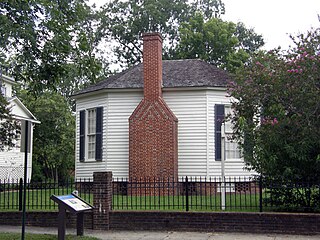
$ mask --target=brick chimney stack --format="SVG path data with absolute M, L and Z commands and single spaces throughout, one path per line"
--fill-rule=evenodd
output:
M 176 178 L 178 174 L 178 155 L 177 142 L 178 138 L 177 129 L 178 120 L 162 98 L 162 36 L 158 33 L 147 33 L 143 35 L 143 67 L 144 89 L 144 97 L 132 114 L 129 119 L 129 176 L 131 179 L 152 178 Z
M 162 97 L 162 36 L 158 33 L 144 33 L 143 36 L 143 65 L 144 87 L 144 97 L 149 100 L 156 100 L 160 97 Z

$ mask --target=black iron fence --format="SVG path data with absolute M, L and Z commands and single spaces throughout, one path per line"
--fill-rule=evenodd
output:
M 320 212 L 320 186 L 319 182 L 304 182 L 296 183 L 285 181 L 268 180 L 253 176 L 248 177 L 225 177 L 227 178 L 215 177 L 208 178 L 200 177 L 182 177 L 174 179 L 170 178 L 162 179 L 155 178 L 151 179 L 113 179 L 112 197 L 112 210 L 161 210 L 168 211 L 172 210 L 177 211 L 241 211 L 245 212 L 278 211 L 311 212 Z M 61 183 L 52 181 L 36 182 L 28 182 L 26 186 L 26 210 L 57 210 L 57 205 L 50 198 L 51 195 L 66 195 L 71 193 L 76 190 L 81 198 L 85 199 L 88 203 L 93 203 L 93 180 L 82 179 L 75 181 L 68 181 Z M 22 209 L 23 186 L 22 180 L 8 181 L 0 180 L 0 210 L 11 210 L 16 211 Z
M 170 210 L 193 211 L 244 211 L 248 212 L 253 211 L 284 211 L 307 212 L 320 212 L 320 191 L 318 183 L 293 183 L 262 179 L 256 176 L 248 177 L 228 177 L 224 178 L 218 177 L 205 178 L 197 177 L 184 177 L 177 179 L 115 179 L 113 182 L 113 199 L 112 208 L 115 210 Z
M 56 210 L 58 207 L 50 198 L 51 195 L 65 195 L 70 194 L 75 191 L 77 191 L 78 195 L 87 201 L 91 203 L 93 202 L 92 185 L 92 180 L 81 179 L 77 181 L 70 180 L 63 182 L 50 181 L 36 182 L 26 182 L 26 210 Z M 22 210 L 23 188 L 23 179 L 18 179 L 16 180 L 0 180 L 0 210 Z
M 221 177 L 206 178 L 202 177 L 182 177 L 178 179 L 125 179 L 115 179 L 113 182 L 113 201 L 112 206 L 114 210 L 170 210 L 193 211 L 218 211 L 222 210 L 255 211 L 262 211 L 261 206 L 261 189 L 260 182 L 253 177 L 243 177 L 225 178 L 223 182 Z

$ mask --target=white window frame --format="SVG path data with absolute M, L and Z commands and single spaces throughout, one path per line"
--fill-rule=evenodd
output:
M 226 121 L 225 124 L 225 137 L 226 135 L 225 142 L 225 157 L 226 161 L 238 160 L 241 159 L 241 152 L 239 148 L 238 143 L 233 141 L 230 139 L 232 136 L 233 135 L 232 124 L 230 121 Z M 230 114 L 232 114 L 232 112 L 231 105 L 225 105 L 225 117 Z
M 85 149 L 87 149 L 85 152 L 86 159 L 91 160 L 95 160 L 96 148 L 96 108 L 91 108 L 86 110 L 86 132 Z

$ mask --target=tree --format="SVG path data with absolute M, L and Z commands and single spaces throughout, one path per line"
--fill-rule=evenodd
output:
M 248 53 L 253 52 L 264 44 L 261 36 L 256 34 L 253 29 L 248 29 L 241 23 L 236 25 L 230 22 L 224 22 L 219 17 L 225 13 L 225 6 L 221 0 L 193 0 L 195 1 L 177 0 L 171 1 L 165 0 L 157 1 L 153 0 L 127 1 L 114 0 L 104 6 L 100 16 L 101 20 L 99 31 L 103 36 L 109 36 L 110 41 L 115 41 L 114 51 L 117 61 L 123 67 L 127 67 L 142 61 L 141 36 L 143 32 L 159 32 L 165 37 L 163 54 L 165 59 L 196 58 L 201 58 L 211 63 L 227 68 L 232 71 L 248 59 Z M 191 54 L 187 52 L 191 50 Z
M 47 91 L 36 98 L 28 93 L 28 92 L 24 90 L 19 93 L 20 98 L 24 101 L 29 110 L 34 114 L 41 123 L 36 125 L 34 130 L 33 161 L 33 172 L 32 179 L 35 180 L 51 179 L 63 181 L 69 176 L 70 176 L 74 168 L 74 156 L 75 134 L 75 117 L 71 112 L 67 101 L 61 94 Z
M 21 82 L 34 94 L 40 93 L 47 89 L 55 90 L 69 96 L 71 92 L 78 89 L 84 84 L 97 82 L 103 73 L 102 70 L 102 61 L 96 56 L 97 52 L 97 47 L 101 38 L 96 31 L 96 15 L 91 8 L 87 6 L 84 0 L 47 0 L 29 1 L 19 0 L 15 1 L 7 0 L 0 1 L 0 51 L 2 56 L 6 55 L 10 62 L 15 64 L 12 72 L 13 76 L 16 80 Z
M 225 7 L 224 3 L 220 0 L 195 0 L 192 4 L 192 11 L 194 12 L 198 12 L 196 11 L 203 13 L 204 18 L 207 20 L 211 19 L 212 18 L 219 18 L 222 16 L 221 15 L 225 14 Z
M 238 38 L 238 48 L 242 49 L 248 53 L 253 53 L 258 50 L 264 45 L 264 41 L 262 35 L 255 33 L 253 28 L 246 28 L 246 27 L 243 22 L 238 22 L 236 26 L 235 36 Z
M 127 67 L 141 61 L 142 56 L 141 41 L 141 34 L 144 32 L 160 32 L 164 38 L 164 58 L 170 58 L 178 40 L 178 29 L 181 23 L 186 21 L 197 11 L 204 12 L 205 16 L 209 17 L 213 16 L 219 16 L 224 13 L 224 4 L 219 0 L 194 1 L 193 4 L 188 4 L 188 0 L 128 0 L 126 1 L 114 0 L 104 6 L 100 14 L 101 22 L 100 31 L 102 36 L 110 36 L 110 40 L 115 40 L 115 44 L 114 51 L 118 62 Z
M 218 18 L 212 18 L 206 21 L 201 13 L 196 13 L 189 21 L 182 24 L 179 29 L 180 40 L 178 43 L 175 58 L 188 58 L 190 59 L 199 58 L 204 60 L 219 67 L 227 69 L 231 72 L 245 63 L 249 59 L 250 53 L 255 51 L 264 44 L 261 36 L 254 33 L 253 29 L 246 29 L 243 23 L 236 24 L 231 22 L 224 21 Z
M 249 64 L 239 69 L 236 80 L 230 87 L 230 95 L 238 100 L 233 103 L 235 114 L 232 118 L 234 125 L 235 138 L 242 146 L 244 158 L 248 168 L 256 171 L 263 176 L 275 179 L 297 182 L 308 182 L 320 180 L 320 89 L 320 57 L 319 53 L 320 37 L 320 30 L 316 29 L 292 38 L 296 46 L 287 51 L 281 51 L 277 49 L 267 52 L 261 52 L 251 59 Z

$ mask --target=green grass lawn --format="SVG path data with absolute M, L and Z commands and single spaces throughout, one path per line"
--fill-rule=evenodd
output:
M 178 195 L 170 196 L 137 196 L 115 195 L 113 197 L 113 210 L 158 210 L 171 211 L 169 210 L 185 211 L 187 202 L 185 196 Z M 72 193 L 70 189 L 46 189 L 48 190 L 28 191 L 26 199 L 27 205 L 27 210 L 37 211 L 42 210 L 48 211 L 53 210 L 57 210 L 57 205 L 50 198 L 51 195 L 64 195 Z M 259 195 L 254 193 L 248 194 L 240 194 L 226 193 L 226 211 L 259 211 Z M 203 195 L 189 196 L 188 200 L 189 210 L 192 211 L 221 211 L 221 198 L 220 194 L 215 194 L 213 195 Z M 19 208 L 19 195 L 17 191 L 10 192 L 0 192 L 0 210 L 11 211 L 17 211 Z M 92 204 L 93 202 L 93 198 L 92 194 L 82 194 L 81 197 Z
M 28 234 L 28 232 L 25 236 L 25 239 L 28 240 L 55 240 L 57 239 L 57 235 L 43 234 Z M 0 233 L 0 239 L 3 240 L 20 240 L 21 238 L 21 234 L 19 233 Z M 69 240 L 97 240 L 99 239 L 94 237 L 90 237 L 82 236 L 82 237 L 71 235 L 66 235 L 66 239 Z
M 113 198 L 113 210 L 176 210 L 185 211 L 187 202 L 185 196 L 181 196 L 177 195 L 173 196 L 134 196 L 115 195 Z M 225 210 L 236 211 L 259 211 L 259 196 L 256 194 L 226 194 L 226 201 Z M 201 196 L 189 196 L 188 201 L 189 211 L 221 211 L 221 199 L 220 195 L 203 195 Z
M 185 211 L 187 202 L 186 197 L 182 195 L 174 194 L 176 195 L 160 196 L 152 196 L 148 195 L 138 196 L 114 195 L 113 198 L 113 210 L 148 210 L 179 211 Z M 70 188 L 51 188 L 44 190 L 40 188 L 27 191 L 26 200 L 28 211 L 52 211 L 57 210 L 58 206 L 50 198 L 51 195 L 66 195 L 71 193 L 74 189 Z M 227 193 L 225 211 L 259 211 L 259 193 L 250 193 Z M 192 195 L 188 197 L 189 211 L 221 211 L 221 198 L 220 193 L 212 193 L 212 195 Z M 0 211 L 15 211 L 19 210 L 19 191 L 17 190 L 0 192 Z M 80 197 L 93 205 L 93 194 L 80 194 Z
M 53 195 L 67 195 L 72 193 L 73 189 L 69 188 L 53 188 L 44 190 L 40 189 L 28 190 L 26 196 L 26 204 L 28 210 L 57 210 L 58 206 L 49 198 Z M 0 210 L 6 210 L 10 211 L 11 210 L 15 211 L 19 209 L 19 191 L 15 190 L 11 191 L 6 191 L 0 192 Z M 93 194 L 80 194 L 80 197 L 91 203 L 93 202 Z

